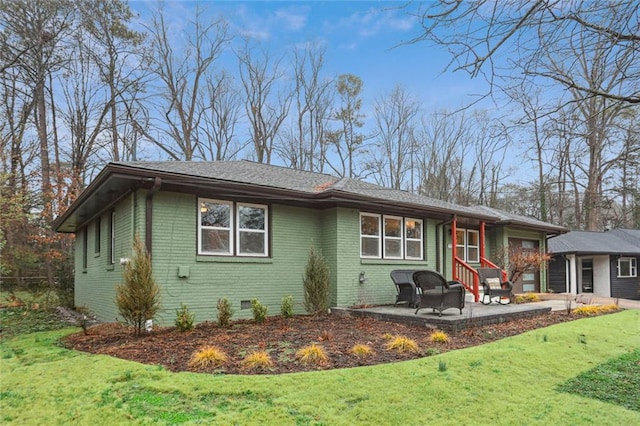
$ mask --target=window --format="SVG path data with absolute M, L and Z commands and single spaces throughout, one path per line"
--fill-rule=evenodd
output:
M 94 230 L 94 253 L 99 254 L 101 250 L 101 220 L 99 216 L 96 220 Z
M 479 231 L 475 230 L 467 230 L 467 253 L 466 262 L 474 262 L 476 263 L 480 261 L 479 256 Z
M 422 260 L 423 258 L 422 229 L 422 220 L 406 218 L 405 221 L 405 256 L 407 259 Z
M 239 203 L 235 204 L 229 201 L 205 199 L 199 199 L 198 254 L 233 256 L 268 256 L 268 210 L 266 206 L 260 205 Z
M 380 258 L 380 215 L 361 213 L 360 220 L 361 218 L 361 257 L 366 258 Z
M 403 245 L 402 241 L 403 233 L 403 221 L 401 217 L 385 216 L 384 219 L 384 257 L 392 259 L 403 259 Z
M 621 278 L 637 277 L 637 265 L 636 258 L 630 257 L 621 257 L 618 259 L 617 272 L 617 276 Z
M 466 262 L 477 263 L 480 261 L 479 256 L 479 249 L 480 245 L 479 236 L 479 231 L 475 230 L 460 229 L 456 229 L 456 256 Z
M 360 222 L 361 258 L 423 260 L 423 239 L 422 220 L 417 219 L 366 213 L 360 213 Z
M 109 247 L 109 264 L 115 264 L 115 258 L 116 236 L 116 215 L 115 211 L 112 211 L 110 216 L 109 229 L 109 236 L 110 240 Z

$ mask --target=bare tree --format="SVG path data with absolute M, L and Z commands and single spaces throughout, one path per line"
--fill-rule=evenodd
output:
M 237 141 L 236 129 L 242 108 L 242 101 L 239 91 L 234 87 L 232 77 L 223 71 L 217 76 L 208 76 L 206 80 L 206 94 L 199 100 L 200 104 L 199 109 L 202 115 L 200 119 L 202 132 L 204 139 L 198 147 L 201 158 L 209 158 L 216 161 L 232 159 L 245 147 Z
M 294 97 L 295 113 L 292 124 L 289 129 L 281 134 L 279 147 L 277 147 L 278 155 L 292 168 L 319 172 L 323 171 L 326 158 L 326 134 L 330 108 L 334 93 L 334 87 L 332 79 L 322 77 L 321 73 L 325 63 L 326 47 L 318 44 L 307 44 L 294 50 L 295 93 Z
M 245 111 L 250 124 L 250 133 L 253 141 L 256 159 L 260 163 L 270 164 L 275 141 L 279 131 L 289 112 L 293 96 L 293 92 L 285 79 L 285 75 L 281 68 L 281 58 L 275 58 L 266 50 L 259 46 L 252 45 L 249 40 L 245 40 L 243 46 L 236 52 L 240 65 L 240 76 L 245 99 Z
M 418 124 L 420 105 L 417 99 L 400 86 L 396 86 L 387 94 L 377 98 L 374 102 L 374 116 L 376 124 L 376 134 L 369 167 L 378 183 L 395 189 L 409 188 L 413 191 L 413 163 L 415 151 L 415 131 Z
M 160 7 L 153 16 L 152 25 L 148 29 L 153 47 L 151 70 L 161 84 L 158 88 L 157 110 L 146 114 L 152 126 L 148 127 L 138 122 L 136 129 L 171 158 L 191 161 L 206 150 L 199 149 L 201 142 L 199 133 L 202 115 L 198 107 L 203 104 L 198 100 L 206 91 L 206 80 L 215 63 L 230 40 L 227 22 L 222 18 L 209 21 L 203 16 L 203 10 L 198 6 L 195 11 L 193 20 L 188 21 L 192 30 L 183 46 L 171 36 L 164 9 Z
M 78 4 L 83 29 L 86 34 L 82 39 L 84 49 L 91 58 L 99 73 L 100 86 L 107 85 L 106 106 L 108 110 L 107 123 L 110 135 L 107 149 L 110 159 L 117 161 L 129 158 L 135 147 L 130 145 L 133 141 L 125 136 L 131 126 L 127 119 L 126 111 L 131 108 L 132 99 L 145 87 L 145 71 L 148 67 L 144 50 L 145 34 L 130 29 L 130 22 L 134 16 L 127 4 L 119 0 L 86 0 Z
M 508 0 L 497 2 L 490 0 L 446 1 L 420 3 L 410 3 L 402 7 L 421 22 L 421 33 L 407 43 L 427 41 L 444 46 L 451 54 L 451 61 L 447 68 L 456 71 L 467 71 L 472 78 L 483 74 L 491 85 L 500 84 L 505 73 L 500 57 L 509 57 L 511 64 L 517 64 L 530 75 L 535 75 L 555 82 L 566 89 L 570 89 L 578 93 L 580 98 L 600 97 L 627 103 L 640 103 L 640 67 L 637 62 L 640 58 L 639 3 L 635 0 L 623 0 L 612 2 L 608 0 L 575 1 L 569 2 L 561 0 Z M 539 68 L 536 57 L 549 51 L 562 52 L 569 40 L 577 34 L 600 39 L 611 66 L 616 66 L 619 58 L 633 57 L 634 65 L 618 75 L 610 86 L 601 87 L 585 84 L 567 74 L 558 74 L 544 68 Z

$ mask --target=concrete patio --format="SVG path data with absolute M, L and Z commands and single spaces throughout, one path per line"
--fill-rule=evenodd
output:
M 362 308 L 331 308 L 332 314 L 374 318 L 379 320 L 426 326 L 430 328 L 452 331 L 457 331 L 472 327 L 505 322 L 516 319 L 533 317 L 555 311 L 567 311 L 567 302 L 564 294 L 541 295 L 543 299 L 539 302 L 501 305 L 494 302 L 489 305 L 473 302 L 472 295 L 468 294 L 462 314 L 456 308 L 451 308 L 444 311 L 441 316 L 426 307 L 415 314 L 415 309 L 402 305 L 395 306 L 391 305 L 377 306 Z M 599 305 L 616 303 L 616 300 L 610 298 L 584 297 L 572 295 L 571 300 L 572 309 L 587 304 Z M 617 301 L 622 308 L 631 309 L 640 309 L 640 301 L 623 300 L 621 299 Z

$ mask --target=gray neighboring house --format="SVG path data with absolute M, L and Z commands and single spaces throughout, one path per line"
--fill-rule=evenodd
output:
M 593 294 L 594 296 L 611 297 L 640 300 L 640 278 L 638 274 L 638 265 L 640 261 L 640 229 L 615 229 L 607 232 L 579 231 L 573 231 L 548 239 L 548 248 L 553 257 L 549 264 L 549 290 L 556 292 L 568 292 L 574 294 Z

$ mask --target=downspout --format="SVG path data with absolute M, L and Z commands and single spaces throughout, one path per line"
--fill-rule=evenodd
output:
M 145 222 L 145 244 L 147 252 L 151 257 L 152 251 L 152 226 L 153 202 L 153 198 L 154 194 L 158 192 L 160 188 L 162 181 L 160 177 L 155 177 L 153 186 L 147 194 L 146 199 Z

